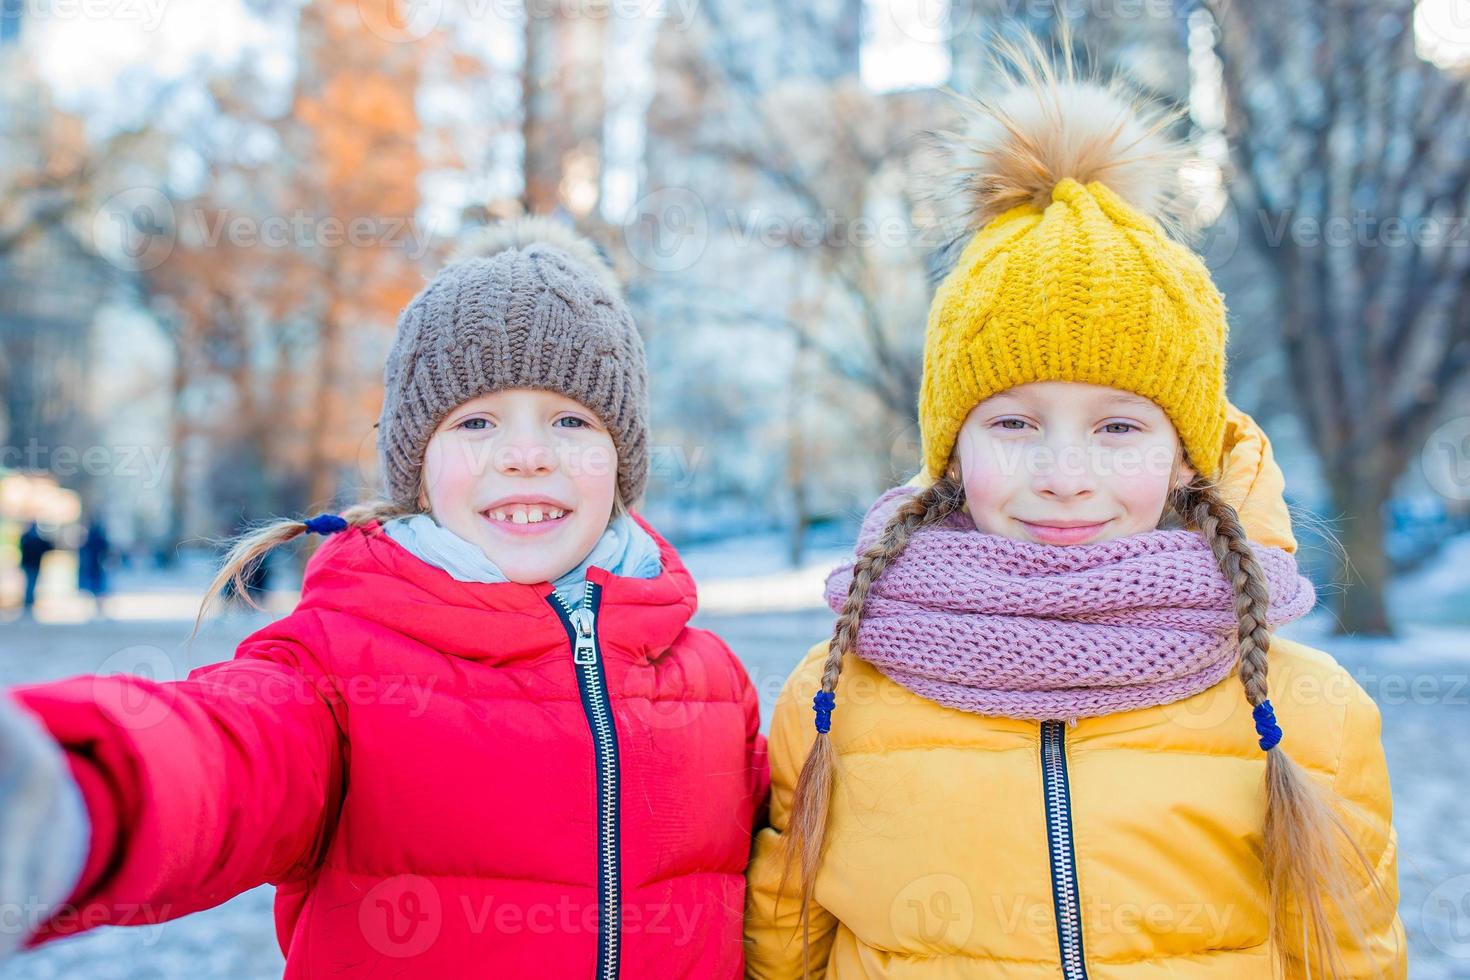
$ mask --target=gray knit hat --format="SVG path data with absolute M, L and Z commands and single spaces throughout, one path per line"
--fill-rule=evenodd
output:
M 640 501 L 648 475 L 646 360 L 642 341 L 613 271 L 590 242 L 547 218 L 531 217 L 492 226 L 463 248 L 402 310 L 384 372 L 385 394 L 377 436 L 380 470 L 389 499 L 404 507 L 415 506 L 427 443 L 444 416 L 464 401 L 499 390 L 529 388 L 553 391 L 581 402 L 596 413 L 609 430 L 618 455 L 618 490 L 623 503 L 631 509 Z

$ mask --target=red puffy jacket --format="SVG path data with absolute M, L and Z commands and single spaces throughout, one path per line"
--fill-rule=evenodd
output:
M 557 604 L 550 585 L 462 583 L 413 556 L 372 523 L 330 537 L 308 564 L 301 601 L 293 614 L 246 637 L 233 660 L 196 669 L 184 680 L 162 683 L 135 676 L 87 676 L 12 689 L 67 749 L 94 825 L 87 869 L 67 909 L 46 921 L 29 946 L 101 924 L 151 924 L 210 907 L 263 882 L 277 884 L 276 925 L 288 977 L 741 977 L 744 872 L 769 777 L 756 695 L 742 666 L 718 637 L 687 625 L 696 603 L 694 583 L 672 547 L 655 533 L 665 568 L 656 579 L 634 579 L 590 569 L 586 612 Z

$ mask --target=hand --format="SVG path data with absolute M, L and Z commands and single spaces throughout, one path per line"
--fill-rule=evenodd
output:
M 58 905 L 70 896 L 85 865 L 91 830 L 82 796 L 69 770 L 64 751 L 35 718 L 6 693 L 0 690 L 0 962 L 18 950 L 34 930 L 58 911 Z

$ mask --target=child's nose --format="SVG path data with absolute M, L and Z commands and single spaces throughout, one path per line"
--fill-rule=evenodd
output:
M 1091 457 L 1086 443 L 1071 441 L 1058 441 L 1048 444 L 1050 450 L 1042 465 L 1037 467 L 1033 487 L 1040 494 L 1059 499 L 1069 499 L 1090 494 L 1095 488 L 1098 476 L 1095 470 L 1096 463 Z
M 511 475 L 543 475 L 556 471 L 558 458 L 546 439 L 528 435 L 513 438 L 501 447 L 495 456 L 498 472 Z

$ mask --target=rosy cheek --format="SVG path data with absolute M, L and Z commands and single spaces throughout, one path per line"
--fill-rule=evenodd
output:
M 965 487 L 965 500 L 972 512 L 988 511 L 1004 500 L 1008 495 L 1005 486 L 990 475 L 983 473 L 966 473 L 964 481 Z
M 1162 506 L 1167 495 L 1168 481 L 1167 474 L 1162 475 L 1146 472 L 1144 473 L 1115 476 L 1112 482 L 1114 495 L 1127 506 L 1129 510 L 1140 513 L 1149 513 Z
M 1017 439 L 991 438 L 982 435 L 972 436 L 966 440 L 959 455 L 961 470 L 968 487 L 972 482 L 978 486 L 997 486 L 1015 481 L 1024 469 L 1026 458 L 1026 450 L 1022 441 Z
M 615 453 L 610 445 L 597 444 L 583 448 L 579 454 L 580 462 L 575 468 L 574 475 L 579 487 L 586 493 L 595 496 L 601 488 L 612 485 L 616 479 L 616 458 Z
M 439 508 L 452 505 L 457 501 L 469 499 L 475 483 L 474 455 L 468 446 L 456 439 L 435 437 L 431 442 L 425 455 L 425 477 L 430 499 Z
M 594 443 L 570 446 L 562 456 L 561 464 L 564 473 L 569 476 L 584 507 L 593 507 L 606 497 L 610 509 L 611 495 L 616 484 L 617 464 L 616 455 L 609 440 L 608 444 Z

